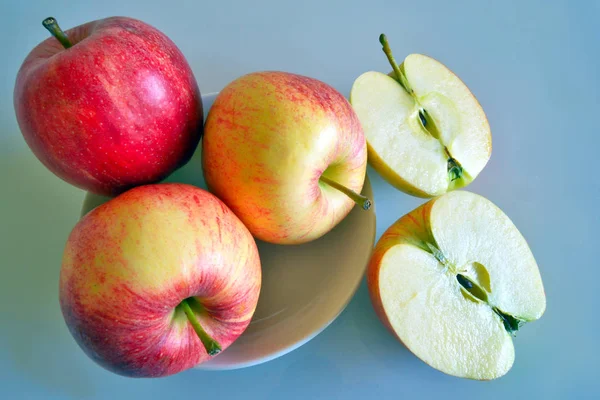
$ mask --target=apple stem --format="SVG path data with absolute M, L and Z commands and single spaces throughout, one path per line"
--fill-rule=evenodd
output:
M 43 20 L 42 25 L 62 44 L 65 49 L 72 47 L 72 44 L 68 37 L 58 24 L 55 18 L 49 17 Z
M 393 69 L 396 75 L 397 80 L 401 82 L 401 78 L 402 74 L 395 59 L 393 55 L 385 34 L 382 33 L 379 37 L 380 42 L 383 47 L 383 51 L 387 57 L 389 62 Z
M 182 301 L 182 306 L 185 313 L 193 328 L 203 344 L 208 354 L 212 356 L 219 354 L 222 350 L 220 345 L 214 339 L 210 337 L 207 333 L 202 327 L 193 311 L 188 302 L 188 299 Z
M 383 51 L 387 57 L 390 64 L 396 76 L 396 79 L 405 90 L 407 92 L 412 95 L 415 95 L 410 87 L 409 88 L 408 82 L 402 71 L 400 69 L 393 55 L 385 34 L 382 33 L 379 37 L 379 41 L 383 47 Z
M 322 182 L 336 189 L 345 194 L 353 200 L 356 204 L 360 206 L 365 210 L 369 210 L 372 204 L 370 200 L 366 197 L 357 193 L 335 181 L 332 180 L 324 176 L 322 176 L 318 179 Z

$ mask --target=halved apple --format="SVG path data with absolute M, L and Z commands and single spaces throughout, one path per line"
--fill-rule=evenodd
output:
M 367 276 L 369 290 L 374 307 L 383 323 L 418 357 L 436 369 L 454 376 L 483 380 L 498 378 L 510 369 L 514 360 L 513 334 L 526 322 L 536 320 L 544 313 L 546 305 L 544 289 L 536 262 L 524 238 L 508 217 L 490 201 L 478 195 L 464 191 L 455 191 L 431 200 L 398 220 L 383 235 L 377 244 L 369 264 Z
M 477 100 L 463 82 L 445 66 L 432 58 L 418 54 L 410 54 L 399 67 L 395 62 L 385 36 L 381 34 L 380 41 L 394 71 L 388 75 L 378 72 L 366 72 L 356 79 L 351 90 L 350 101 L 362 124 L 367 141 L 369 162 L 390 184 L 403 191 L 419 197 L 433 197 L 467 185 L 481 172 L 491 155 L 491 132 L 485 114 Z

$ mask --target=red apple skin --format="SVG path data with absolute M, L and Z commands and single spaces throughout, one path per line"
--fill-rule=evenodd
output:
M 177 373 L 211 359 L 184 313 L 175 309 L 184 299 L 195 297 L 204 310 L 196 315 L 205 331 L 225 349 L 246 329 L 256 308 L 261 284 L 261 266 L 255 241 L 245 226 L 218 198 L 199 188 L 183 184 L 155 184 L 135 188 L 96 208 L 84 216 L 70 234 L 64 254 L 60 278 L 60 303 L 65 322 L 76 341 L 89 357 L 112 372 L 129 377 L 160 377 Z
M 102 195 L 115 195 L 135 186 L 159 181 L 189 161 L 201 137 L 203 125 L 203 113 L 200 92 L 192 71 L 183 55 L 172 41 L 156 29 L 140 21 L 123 17 L 113 17 L 91 22 L 66 31 L 74 47 L 66 49 L 53 37 L 48 38 L 33 49 L 23 63 L 17 75 L 14 93 L 14 104 L 17 120 L 25 140 L 38 159 L 57 176 L 78 187 Z

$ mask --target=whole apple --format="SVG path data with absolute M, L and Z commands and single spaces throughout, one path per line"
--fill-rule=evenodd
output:
M 293 244 L 311 241 L 327 233 L 347 215 L 356 202 L 368 210 L 370 201 L 356 193 L 362 190 L 366 172 L 367 158 L 366 142 L 360 122 L 347 100 L 331 86 L 314 79 L 290 73 L 270 71 L 247 74 L 229 84 L 217 97 L 207 117 L 202 146 L 203 171 L 208 187 L 234 211 L 256 238 L 272 243 Z
M 140 21 L 123 17 L 114 17 L 87 23 L 62 33 L 54 18 L 45 19 L 44 24 L 55 37 L 48 38 L 33 49 L 23 63 L 17 75 L 14 93 L 14 104 L 17 120 L 24 138 L 33 152 L 43 164 L 59 177 L 75 186 L 101 195 L 115 195 L 135 186 L 161 180 L 188 161 L 196 148 L 202 132 L 203 115 L 200 92 L 192 71 L 184 57 L 174 43 L 158 30 Z
M 107 369 L 121 375 L 135 377 L 157 377 L 171 375 L 202 363 L 226 348 L 246 329 L 256 308 L 261 284 L 261 266 L 255 241 L 241 221 L 215 196 L 199 188 L 184 184 L 154 184 L 134 188 L 89 212 L 77 224 L 70 235 L 65 249 L 60 277 L 60 305 L 68 328 L 79 345 L 89 357 Z

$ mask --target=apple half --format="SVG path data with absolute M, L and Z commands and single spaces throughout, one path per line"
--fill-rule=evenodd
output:
M 374 307 L 383 323 L 418 357 L 436 369 L 454 376 L 482 380 L 495 379 L 507 373 L 514 362 L 513 334 L 525 323 L 539 319 L 545 311 L 546 303 L 542 280 L 535 260 L 524 238 L 508 217 L 490 201 L 478 195 L 464 191 L 455 191 L 429 201 L 398 220 L 383 235 L 375 247 L 367 272 L 368 287 Z
M 399 67 L 393 57 L 386 39 L 382 34 L 380 41 L 394 71 L 388 75 L 374 71 L 366 72 L 357 78 L 351 90 L 350 101 L 356 112 L 363 127 L 367 142 L 369 163 L 392 185 L 409 194 L 421 197 L 434 197 L 468 185 L 482 170 L 491 156 L 491 132 L 486 116 L 477 100 L 463 82 L 441 63 L 425 55 L 410 54 Z

